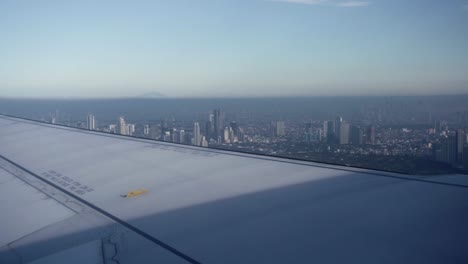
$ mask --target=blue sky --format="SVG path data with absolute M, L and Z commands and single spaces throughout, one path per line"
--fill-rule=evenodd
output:
M 389 0 L 361 1 L 331 0 L 225 0 L 105 1 L 81 1 L 45 0 L 37 1 L 1 0 L 0 8 L 0 96 L 15 97 L 110 97 L 133 96 L 156 92 L 172 97 L 215 97 L 331 95 L 451 94 L 468 92 L 468 0 Z

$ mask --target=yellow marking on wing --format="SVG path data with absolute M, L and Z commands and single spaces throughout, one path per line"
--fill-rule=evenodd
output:
M 148 192 L 148 190 L 146 189 L 139 189 L 137 190 L 131 191 L 127 193 L 127 194 L 123 196 L 127 198 L 134 197 L 140 195 L 141 195 Z

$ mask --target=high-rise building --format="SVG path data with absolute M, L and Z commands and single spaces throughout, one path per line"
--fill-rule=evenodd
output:
M 230 142 L 229 131 L 229 127 L 225 127 L 224 131 L 223 132 L 223 142 L 230 143 L 232 142 Z
M 276 137 L 285 136 L 285 125 L 284 121 L 277 121 L 276 124 L 276 130 L 275 135 L 278 136 Z
M 163 139 L 163 141 L 166 136 L 166 132 L 168 132 L 168 126 L 166 121 L 162 119 L 161 119 L 160 123 L 160 127 L 161 139 Z
M 110 124 L 112 125 L 109 125 L 108 129 L 110 133 L 117 133 L 117 126 L 114 124 Z
M 336 143 L 337 142 L 341 144 L 341 136 L 342 135 L 341 131 L 341 127 L 343 122 L 343 118 L 340 116 L 338 116 L 335 120 L 334 129 Z
M 201 142 L 201 146 L 204 147 L 208 147 L 208 141 L 207 141 L 205 136 L 203 136 Z
M 457 136 L 455 135 L 449 135 L 447 139 L 447 143 L 448 159 L 448 163 L 454 165 L 457 163 L 458 157 L 458 151 Z
M 93 114 L 88 114 L 87 119 L 87 129 L 91 130 L 95 130 L 95 118 Z
M 462 160 L 458 160 L 458 147 L 457 136 L 455 135 L 449 135 L 448 137 L 441 140 L 441 142 L 433 145 L 433 155 L 435 160 L 453 165 L 460 164 L 463 162 L 463 149 L 462 152 Z
M 350 130 L 349 143 L 355 145 L 361 145 L 362 143 L 362 137 L 363 139 L 362 131 L 360 127 L 355 125 L 351 125 L 350 128 Z
M 213 114 L 210 114 L 210 120 L 205 123 L 205 132 L 207 140 L 214 139 L 214 122 L 212 121 L 213 117 Z
M 221 139 L 223 138 L 224 126 L 223 114 L 220 109 L 216 109 L 213 111 L 213 115 L 214 135 L 215 140 L 219 141 L 220 137 Z
M 239 128 L 239 129 L 238 133 L 237 138 L 239 142 L 244 142 L 244 132 L 242 128 Z
M 170 142 L 171 140 L 171 132 L 169 131 L 165 131 L 162 137 L 161 138 L 162 140 L 166 142 Z
M 314 127 L 312 123 L 313 122 L 307 122 L 305 125 L 305 141 L 308 142 L 317 142 L 322 141 L 322 140 L 324 136 L 323 129 Z
M 124 118 L 125 117 L 120 117 L 119 120 L 117 128 L 117 132 L 122 135 L 126 135 L 126 124 Z
M 324 121 L 323 124 L 323 139 L 326 140 L 328 136 L 328 121 Z
M 466 170 L 468 170 L 468 145 L 465 145 L 463 151 L 463 168 Z
M 326 138 L 326 140 L 328 144 L 332 144 L 336 142 L 335 129 L 335 122 L 333 121 L 325 121 L 324 124 L 324 134 Z
M 344 122 L 340 122 L 340 129 L 339 144 L 349 144 L 350 128 L 350 124 Z
M 236 133 L 237 133 L 239 127 L 238 126 L 237 122 L 235 121 L 231 121 L 230 124 L 230 129 L 231 127 L 235 134 Z
M 229 139 L 230 143 L 234 143 L 235 141 L 236 136 L 235 135 L 234 131 L 231 126 L 229 129 Z
M 433 147 L 433 156 L 435 160 L 441 162 L 445 163 L 449 163 L 448 154 L 448 145 L 446 140 L 443 140 L 445 141 L 439 143 L 433 144 L 432 149 Z
M 214 111 L 208 115 L 208 120 L 205 124 L 205 132 L 207 141 L 209 141 L 211 139 L 215 139 L 216 135 L 215 134 L 215 118 Z
M 312 122 L 307 122 L 305 125 L 305 133 L 304 131 L 305 141 L 308 142 L 312 142 L 313 140 L 312 133 L 313 135 L 313 129 Z
M 177 130 L 178 129 L 173 128 L 171 132 L 171 142 L 176 143 L 180 142 L 179 141 L 179 134 Z
M 134 134 L 135 130 L 135 125 L 133 124 L 126 124 L 125 129 L 125 135 L 129 135 L 132 136 Z
M 149 136 L 150 134 L 150 125 L 144 125 L 144 136 Z
M 230 127 L 233 132 L 233 137 L 237 137 L 238 139 L 239 134 L 238 136 L 239 132 L 239 127 L 236 121 L 231 121 L 230 123 Z
M 366 137 L 366 143 L 371 145 L 375 145 L 376 141 L 376 130 L 375 126 L 370 126 L 367 128 Z
M 440 120 L 436 120 L 434 123 L 434 126 L 435 132 L 440 134 L 442 131 L 442 122 Z
M 179 143 L 184 144 L 185 142 L 185 132 L 184 130 L 180 130 L 179 133 Z
M 151 139 L 162 139 L 160 129 L 160 127 L 156 125 L 145 125 L 144 128 L 144 136 Z
M 194 134 L 193 141 L 193 145 L 200 146 L 201 140 L 200 127 L 198 122 L 195 122 L 194 125 L 194 129 L 193 136 Z
M 308 142 L 318 142 L 322 140 L 323 132 L 323 130 L 319 128 L 313 128 L 311 129 L 305 133 L 305 141 Z
M 463 150 L 465 142 L 465 131 L 461 129 L 458 129 L 456 132 L 457 150 L 457 162 L 461 164 L 462 162 L 463 164 Z

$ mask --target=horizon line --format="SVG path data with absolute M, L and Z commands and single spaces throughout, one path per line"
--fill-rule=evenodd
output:
M 334 97 L 341 98 L 345 97 L 349 98 L 364 97 L 423 97 L 450 96 L 468 96 L 468 92 L 464 93 L 452 93 L 430 94 L 387 94 L 377 95 L 373 94 L 369 95 L 298 95 L 276 96 L 199 96 L 195 97 L 169 96 L 154 97 L 136 96 L 104 97 L 106 96 L 87 97 L 73 96 L 59 97 L 61 96 L 53 97 L 22 96 L 0 96 L 0 100 L 72 100 L 117 100 L 140 99 L 152 100 L 179 99 L 270 99 L 303 98 L 330 98 Z

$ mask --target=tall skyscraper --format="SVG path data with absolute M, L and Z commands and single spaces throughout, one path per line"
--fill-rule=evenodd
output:
M 326 138 L 326 140 L 328 144 L 332 144 L 336 142 L 335 139 L 335 123 L 332 121 L 325 121 L 324 124 L 324 134 Z
M 350 124 L 344 122 L 340 122 L 340 130 L 339 143 L 342 144 L 349 144 L 350 128 Z
M 354 145 L 358 145 L 362 144 L 362 140 L 363 136 L 362 135 L 362 131 L 360 127 L 355 125 L 351 125 L 350 128 L 350 134 L 349 143 Z
M 376 141 L 376 130 L 375 126 L 369 126 L 366 133 L 366 138 L 367 142 L 366 143 L 371 145 L 375 145 Z
M 433 152 L 433 158 L 437 161 L 445 163 L 448 163 L 448 145 L 445 139 L 444 141 L 439 143 L 433 144 L 432 148 Z
M 180 130 L 179 133 L 179 143 L 184 144 L 185 142 L 185 132 L 184 130 Z
M 162 119 L 161 118 L 160 125 L 161 138 L 163 141 L 166 136 L 166 132 L 168 132 L 168 126 L 166 121 Z
M 194 140 L 193 144 L 197 146 L 200 146 L 201 140 L 200 127 L 198 122 L 195 122 L 194 125 L 194 136 L 193 140 Z
M 95 130 L 95 118 L 93 114 L 88 114 L 87 119 L 87 129 L 91 130 Z
M 433 145 L 433 155 L 435 160 L 453 165 L 461 164 L 464 162 L 463 158 L 464 158 L 463 154 L 465 146 L 463 144 L 459 145 L 457 132 L 455 135 L 450 135 L 446 138 L 442 139 L 441 142 Z M 461 145 L 461 154 L 459 149 Z
M 461 129 L 458 129 L 456 132 L 457 150 L 457 162 L 461 164 L 463 161 L 463 150 L 465 142 L 465 131 Z
M 232 130 L 235 137 L 238 137 L 239 128 L 236 122 L 237 121 L 231 121 L 230 123 L 230 127 Z
M 214 123 L 215 118 L 214 111 L 208 115 L 208 120 L 205 125 L 205 132 L 207 141 L 209 141 L 211 139 L 215 139 L 215 121 Z
M 454 165 L 457 163 L 458 159 L 458 148 L 457 135 L 450 135 L 447 139 L 448 160 L 448 163 Z
M 126 124 L 124 118 L 125 117 L 120 117 L 119 120 L 117 129 L 118 133 L 122 135 L 126 135 L 126 129 L 127 131 Z
M 229 129 L 229 139 L 230 143 L 231 143 L 235 142 L 235 138 L 236 138 L 234 131 L 231 126 Z
M 343 122 L 343 118 L 340 116 L 339 116 L 335 119 L 334 130 L 336 143 L 337 142 L 341 144 L 341 136 L 342 135 L 341 130 L 341 126 Z
M 216 109 L 213 111 L 214 125 L 214 139 L 217 141 L 219 141 L 220 137 L 222 140 L 223 136 L 224 130 L 224 125 L 223 114 L 220 109 Z
M 239 129 L 237 137 L 239 142 L 244 142 L 244 132 L 242 128 L 239 128 Z
M 214 122 L 212 121 L 213 117 L 213 114 L 210 114 L 210 120 L 205 123 L 205 132 L 207 140 L 214 139 Z
M 328 135 L 328 125 L 327 121 L 324 121 L 323 124 L 323 139 L 326 140 Z
M 223 142 L 230 143 L 231 143 L 230 138 L 229 127 L 225 127 L 223 134 Z
M 135 131 L 135 125 L 133 124 L 126 124 L 125 135 L 129 135 L 132 136 Z
M 282 136 L 286 135 L 285 134 L 285 125 L 284 121 L 277 121 L 276 124 L 276 129 L 275 134 L 277 137 Z
M 171 142 L 176 143 L 178 143 L 180 139 L 179 138 L 179 134 L 177 130 L 178 129 L 173 128 L 171 132 Z

